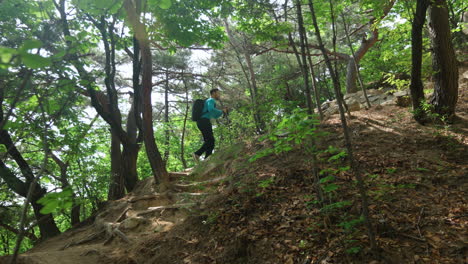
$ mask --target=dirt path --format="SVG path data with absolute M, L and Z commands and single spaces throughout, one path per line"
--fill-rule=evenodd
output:
M 190 171 L 170 173 L 174 189 L 175 191 L 169 194 L 156 193 L 153 178 L 148 178 L 139 182 L 134 191 L 117 201 L 108 202 L 104 210 L 97 215 L 93 224 L 79 228 L 72 229 L 56 237 L 41 243 L 19 257 L 19 263 L 30 264 L 76 264 L 81 263 L 92 264 L 113 263 L 113 259 L 125 259 L 125 255 L 129 253 L 128 249 L 137 244 L 143 243 L 147 237 L 152 236 L 156 233 L 165 233 L 184 221 L 194 206 L 199 205 L 207 195 L 205 188 L 200 186 L 209 185 L 220 180 L 219 178 L 187 182 Z M 0 263 L 8 263 L 8 259 L 2 258 Z M 205 189 L 205 192 L 200 191 Z

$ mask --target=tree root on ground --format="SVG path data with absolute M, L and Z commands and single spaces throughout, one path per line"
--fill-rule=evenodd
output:
M 60 250 L 64 250 L 70 247 L 79 245 L 87 243 L 100 238 L 105 237 L 105 242 L 102 244 L 106 245 L 110 243 L 115 237 L 120 237 L 124 242 L 129 243 L 131 242 L 129 238 L 121 231 L 119 230 L 120 222 L 125 219 L 125 213 L 131 208 L 127 205 L 122 212 L 118 216 L 114 221 L 110 222 L 103 219 L 98 216 L 96 218 L 93 229 L 97 230 L 97 231 L 85 238 L 76 242 L 74 241 L 63 246 Z M 105 216 L 105 213 L 101 214 Z

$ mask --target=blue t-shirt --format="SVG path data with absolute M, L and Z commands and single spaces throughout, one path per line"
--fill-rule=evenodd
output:
M 203 110 L 202 118 L 213 119 L 215 119 L 221 117 L 223 113 L 224 112 L 216 108 L 216 102 L 214 98 L 210 98 L 205 101 L 205 102 Z

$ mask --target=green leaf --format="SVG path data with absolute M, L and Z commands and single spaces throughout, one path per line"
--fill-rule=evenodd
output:
M 5 63 L 9 62 L 13 55 L 17 54 L 17 52 L 16 50 L 11 48 L 3 47 L 0 46 L 0 63 Z
M 29 50 L 33 49 L 37 49 L 41 47 L 42 47 L 43 43 L 41 41 L 37 40 L 28 40 L 23 43 L 23 44 L 19 49 L 20 53 L 24 54 L 25 53 Z
M 40 211 L 41 214 L 47 214 L 51 213 L 56 210 L 57 206 L 58 208 L 59 201 L 57 200 L 50 200 Z
M 326 177 L 325 177 L 319 180 L 320 183 L 323 184 L 327 182 L 329 182 L 335 180 L 335 177 L 331 175 Z
M 334 184 L 330 184 L 323 187 L 325 193 L 326 191 L 326 193 L 334 191 L 338 189 L 339 187 L 338 185 Z
M 172 4 L 171 0 L 161 0 L 159 4 L 159 7 L 162 9 L 168 9 L 170 8 Z
M 28 67 L 35 69 L 49 66 L 52 64 L 50 59 L 49 58 L 45 58 L 41 56 L 36 54 L 32 54 L 26 53 L 27 54 L 22 54 L 22 59 L 24 64 Z
M 61 50 L 63 51 L 60 51 L 57 53 L 53 55 L 53 57 L 59 59 L 65 56 L 66 55 L 66 51 L 65 50 Z

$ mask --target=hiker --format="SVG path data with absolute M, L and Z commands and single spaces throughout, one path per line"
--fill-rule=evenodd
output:
M 204 103 L 203 110 L 200 118 L 197 121 L 196 119 L 197 125 L 203 136 L 204 143 L 199 150 L 192 154 L 194 160 L 198 163 L 202 154 L 205 153 L 205 159 L 211 155 L 215 145 L 215 139 L 213 135 L 213 131 L 211 121 L 210 119 L 216 119 L 227 113 L 227 107 L 222 110 L 216 108 L 216 100 L 220 100 L 220 93 L 219 89 L 211 89 L 210 92 L 211 98 L 207 99 Z

